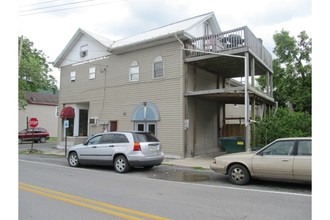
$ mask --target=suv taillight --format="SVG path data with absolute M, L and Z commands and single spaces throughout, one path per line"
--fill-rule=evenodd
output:
M 134 142 L 134 146 L 133 151 L 141 151 L 141 146 L 139 142 Z

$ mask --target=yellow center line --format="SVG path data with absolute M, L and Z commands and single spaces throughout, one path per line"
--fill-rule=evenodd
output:
M 133 215 L 140 217 L 144 217 L 148 219 L 159 220 L 167 220 L 169 219 L 158 216 L 130 209 L 117 206 L 111 204 L 98 201 L 69 194 L 41 187 L 20 182 L 19 184 L 19 188 L 26 191 L 34 193 L 50 198 L 59 200 L 65 202 L 84 207 L 105 213 L 109 214 L 126 219 L 138 220 L 139 218 L 132 216 Z

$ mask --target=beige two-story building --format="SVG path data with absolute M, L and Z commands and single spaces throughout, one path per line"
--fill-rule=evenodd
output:
M 228 31 L 221 30 L 213 12 L 201 15 L 174 23 L 116 41 L 110 40 L 85 30 L 79 29 L 55 61 L 53 66 L 61 68 L 59 106 L 61 113 L 58 124 L 58 145 L 63 146 L 66 135 L 68 145 L 80 143 L 93 134 L 104 131 L 123 130 L 140 130 L 152 132 L 161 140 L 165 154 L 181 157 L 197 155 L 219 151 L 218 138 L 223 136 L 228 128 L 226 106 L 244 104 L 246 91 L 249 97 L 249 119 L 255 117 L 256 105 L 260 109 L 267 109 L 275 103 L 272 97 L 272 57 L 259 40 L 246 26 Z M 254 81 L 256 75 L 266 75 L 268 80 L 267 92 L 263 93 L 254 88 Z M 232 79 L 238 77 L 244 77 L 247 67 L 249 83 L 245 84 L 233 84 Z M 69 121 L 69 127 L 64 129 L 65 124 L 65 120 Z

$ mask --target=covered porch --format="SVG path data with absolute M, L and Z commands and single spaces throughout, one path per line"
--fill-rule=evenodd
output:
M 226 110 L 225 106 L 229 104 L 238 105 L 244 105 L 245 111 L 241 117 L 233 118 L 244 122 L 243 125 L 246 151 L 255 144 L 254 124 L 256 117 L 256 106 L 263 110 L 261 117 L 271 108 L 276 104 L 273 98 L 272 61 L 271 55 L 262 44 L 262 40 L 256 37 L 246 26 L 217 34 L 185 41 L 184 43 L 185 59 L 185 73 L 188 80 L 185 91 L 185 95 L 187 104 L 186 116 L 191 122 L 192 132 L 187 132 L 188 138 L 188 143 L 193 147 L 188 147 L 191 155 L 198 155 L 201 138 L 198 131 L 205 129 L 215 134 L 212 138 L 211 144 L 216 145 L 218 138 L 230 132 L 225 130 L 230 128 L 230 125 L 226 126 L 226 121 L 232 118 L 226 118 Z M 256 85 L 256 77 L 262 75 L 266 76 L 267 87 L 265 91 L 260 91 Z M 208 119 L 200 120 L 207 114 Z M 239 78 L 241 82 L 237 81 Z

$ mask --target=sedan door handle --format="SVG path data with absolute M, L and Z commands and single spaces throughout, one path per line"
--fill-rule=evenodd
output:
M 92 148 L 98 148 L 96 146 L 92 146 Z
M 109 145 L 109 147 L 114 147 L 114 145 Z
M 288 162 L 290 160 L 288 159 L 282 159 L 283 162 Z

